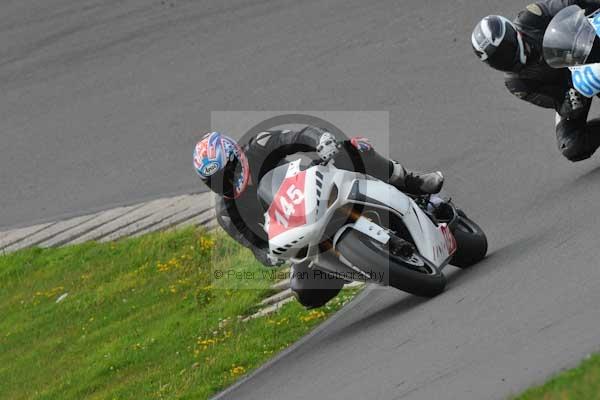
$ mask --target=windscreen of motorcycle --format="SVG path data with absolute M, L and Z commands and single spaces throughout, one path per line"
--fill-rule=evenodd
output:
M 592 49 L 593 43 L 596 36 L 596 30 L 581 8 L 575 5 L 562 9 L 552 20 L 546 29 L 543 41 L 543 52 L 546 63 L 553 68 L 560 68 L 585 64 L 586 61 Z
M 257 196 L 267 210 L 272 202 L 275 195 L 286 177 L 289 165 L 286 163 L 281 165 L 266 173 L 261 179 L 258 185 Z

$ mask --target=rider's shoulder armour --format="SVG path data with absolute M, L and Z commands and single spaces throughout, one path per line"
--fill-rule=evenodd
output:
M 529 5 L 518 14 L 514 21 L 515 24 L 521 33 L 528 34 L 532 30 L 536 31 L 540 30 L 544 31 L 551 19 L 551 16 L 544 10 L 543 5 L 535 3 Z

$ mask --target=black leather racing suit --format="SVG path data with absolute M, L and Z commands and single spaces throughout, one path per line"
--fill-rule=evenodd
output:
M 556 122 L 556 131 L 558 148 L 566 158 L 572 161 L 578 161 L 589 158 L 600 144 L 600 120 L 592 120 L 586 123 L 591 101 L 585 98 L 585 109 L 575 118 L 567 116 L 562 116 L 558 113 L 565 98 L 567 91 L 572 88 L 570 73 L 567 68 L 555 69 L 547 65 L 543 58 L 542 44 L 545 31 L 552 18 L 562 9 L 571 5 L 577 5 L 586 10 L 586 15 L 600 8 L 600 0 L 543 0 L 531 4 L 521 11 L 513 22 L 523 37 L 528 53 L 526 65 L 516 73 L 508 73 L 505 82 L 506 86 L 511 93 L 524 100 L 544 108 L 553 108 L 557 111 Z

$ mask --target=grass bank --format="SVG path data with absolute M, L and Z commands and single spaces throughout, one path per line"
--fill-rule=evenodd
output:
M 356 292 L 345 290 L 327 306 L 317 310 L 306 311 L 296 302 L 288 303 L 275 315 L 242 322 L 242 318 L 256 312 L 259 301 L 271 294 L 272 277 L 253 258 L 251 253 L 224 236 L 207 234 L 192 228 L 180 231 L 150 234 L 143 237 L 102 244 L 92 243 L 53 249 L 29 249 L 0 257 L 0 399 L 136 399 L 206 398 L 232 383 L 299 338 L 344 304 Z M 226 271 L 221 279 L 214 280 L 214 270 Z
M 576 368 L 562 372 L 541 386 L 532 388 L 518 396 L 514 397 L 514 400 L 600 400 L 600 355 L 594 355 L 584 361 Z

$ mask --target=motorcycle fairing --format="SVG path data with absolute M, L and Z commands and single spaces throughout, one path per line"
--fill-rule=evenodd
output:
M 600 93 L 600 62 L 595 64 L 592 64 L 580 66 L 569 67 L 572 77 L 573 87 L 584 96 L 590 98 Z
M 421 255 L 440 268 L 448 263 L 456 248 L 453 236 L 446 224 L 436 224 L 406 195 L 391 185 L 359 173 L 337 169 L 332 166 L 327 167 L 319 166 L 312 167 L 303 172 L 299 170 L 300 159 L 289 164 L 285 180 L 302 173 L 304 186 L 302 194 L 304 207 L 304 219 L 288 225 L 286 229 L 272 228 L 272 224 L 281 224 L 273 212 L 279 208 L 282 213 L 287 206 L 281 205 L 281 200 L 274 201 L 265 216 L 265 230 L 269 235 L 269 247 L 272 254 L 298 263 L 310 257 L 319 265 L 319 243 L 335 210 L 349 203 L 364 204 L 374 208 L 387 209 L 400 217 L 410 233 Z M 299 187 L 285 186 L 281 184 L 276 194 L 284 198 L 286 203 L 290 203 L 299 198 L 295 191 Z M 343 229 L 355 229 L 352 223 Z M 298 255 L 301 249 L 307 249 L 302 255 Z M 301 212 L 294 208 L 293 214 Z M 287 212 L 292 216 L 291 207 Z M 361 230 L 360 224 L 355 230 Z
M 290 229 L 306 224 L 306 214 L 304 189 L 306 178 L 306 171 L 300 171 L 295 165 L 291 165 L 288 169 L 286 176 L 275 195 L 272 202 L 267 211 L 268 219 L 267 217 L 268 224 L 267 231 L 270 238 L 273 238 Z
M 265 215 L 265 221 L 264 230 L 268 233 L 270 250 L 274 255 L 279 256 L 291 250 L 297 250 L 309 244 L 311 237 L 308 233 L 312 230 L 311 224 L 317 222 L 318 212 L 323 205 L 316 193 L 320 193 L 318 185 L 319 178 L 316 174 L 317 170 L 313 168 L 300 172 L 301 159 L 289 162 L 285 178 L 278 189 Z
M 456 250 L 456 242 L 446 223 L 437 225 L 406 195 L 394 187 L 381 181 L 371 180 L 355 180 L 348 199 L 356 202 L 368 204 L 375 207 L 388 209 L 395 212 L 400 216 L 411 235 L 421 255 L 436 265 L 441 266 L 447 263 Z
M 590 98 L 600 93 L 600 63 L 593 63 L 595 64 L 580 65 L 568 67 L 571 72 L 573 87 L 584 96 Z M 600 36 L 600 13 L 597 13 L 588 18 L 595 31 L 597 36 Z

